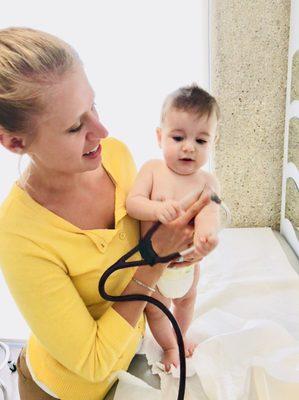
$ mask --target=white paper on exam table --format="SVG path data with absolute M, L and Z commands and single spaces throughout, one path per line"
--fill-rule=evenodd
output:
M 266 228 L 225 229 L 221 234 L 219 247 L 202 262 L 195 317 L 190 330 L 190 335 L 200 343 L 191 359 L 187 361 L 187 378 L 185 400 L 279 400 L 283 399 L 294 400 L 299 398 L 299 278 L 289 263 L 271 229 Z M 166 400 L 177 400 L 178 371 L 172 369 L 172 375 L 163 373 L 157 365 L 160 355 L 160 350 L 148 331 L 141 351 L 146 354 L 149 364 L 153 365 L 153 372 L 158 372 L 161 379 L 161 389 L 159 394 Z M 115 400 L 126 398 L 133 400 L 142 397 L 143 400 L 158 399 L 157 389 L 152 388 L 142 381 L 145 386 L 137 385 L 138 379 L 125 372 L 120 372 L 120 381 L 115 396 Z M 130 398 L 124 395 L 130 393 Z

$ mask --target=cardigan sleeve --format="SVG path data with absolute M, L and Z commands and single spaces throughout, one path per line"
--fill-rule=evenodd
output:
M 63 267 L 54 256 L 36 243 L 21 236 L 12 237 L 6 233 L 4 237 L 0 237 L 0 264 L 11 293 L 21 312 L 35 336 L 50 354 L 61 364 L 78 375 L 91 382 L 98 382 L 107 378 L 118 360 L 126 350 L 127 345 L 137 333 L 136 327 L 134 328 L 120 315 L 111 307 L 97 320 L 93 319 L 67 273 Z

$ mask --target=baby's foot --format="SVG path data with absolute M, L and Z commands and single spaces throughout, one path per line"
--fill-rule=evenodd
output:
M 177 368 L 179 365 L 179 355 L 178 348 L 169 348 L 171 349 L 164 350 L 163 355 L 161 361 L 162 364 L 164 364 L 165 371 L 168 372 L 170 371 L 171 365 L 173 365 Z
M 161 358 L 161 363 L 164 364 L 165 369 L 166 373 L 170 371 L 171 365 L 173 365 L 177 368 L 178 367 L 180 363 L 179 358 L 179 351 L 177 346 L 176 348 L 172 348 L 165 350 L 164 349 L 162 360 Z M 189 339 L 184 338 L 184 342 L 185 356 L 187 358 L 192 356 L 194 351 L 198 344 L 193 341 Z
M 191 340 L 185 337 L 183 338 L 184 342 L 185 356 L 187 358 L 192 356 L 194 351 L 198 344 Z

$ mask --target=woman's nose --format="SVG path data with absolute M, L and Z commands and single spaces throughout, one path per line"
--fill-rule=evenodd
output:
M 96 140 L 98 139 L 107 137 L 108 133 L 107 129 L 104 126 L 98 119 L 91 124 L 89 129 L 87 133 L 87 136 L 88 140 Z

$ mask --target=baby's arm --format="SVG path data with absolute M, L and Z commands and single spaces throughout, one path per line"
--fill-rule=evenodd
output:
M 194 221 L 195 228 L 194 231 L 194 244 L 199 250 L 202 248 L 202 244 L 206 244 L 207 248 L 210 244 L 213 248 L 218 241 L 217 235 L 220 228 L 220 209 L 219 204 L 212 201 L 205 206 L 195 218 Z M 220 197 L 220 186 L 218 181 L 216 177 L 208 173 L 207 176 L 206 184 L 210 186 L 215 193 Z
M 133 187 L 129 193 L 126 202 L 126 208 L 129 215 L 136 219 L 143 221 L 156 221 L 158 220 L 163 223 L 169 222 L 177 217 L 180 213 L 180 207 L 179 202 L 172 200 L 163 201 L 150 200 L 153 184 L 153 171 L 156 167 L 158 170 L 161 160 L 150 160 L 142 166 L 138 174 Z

